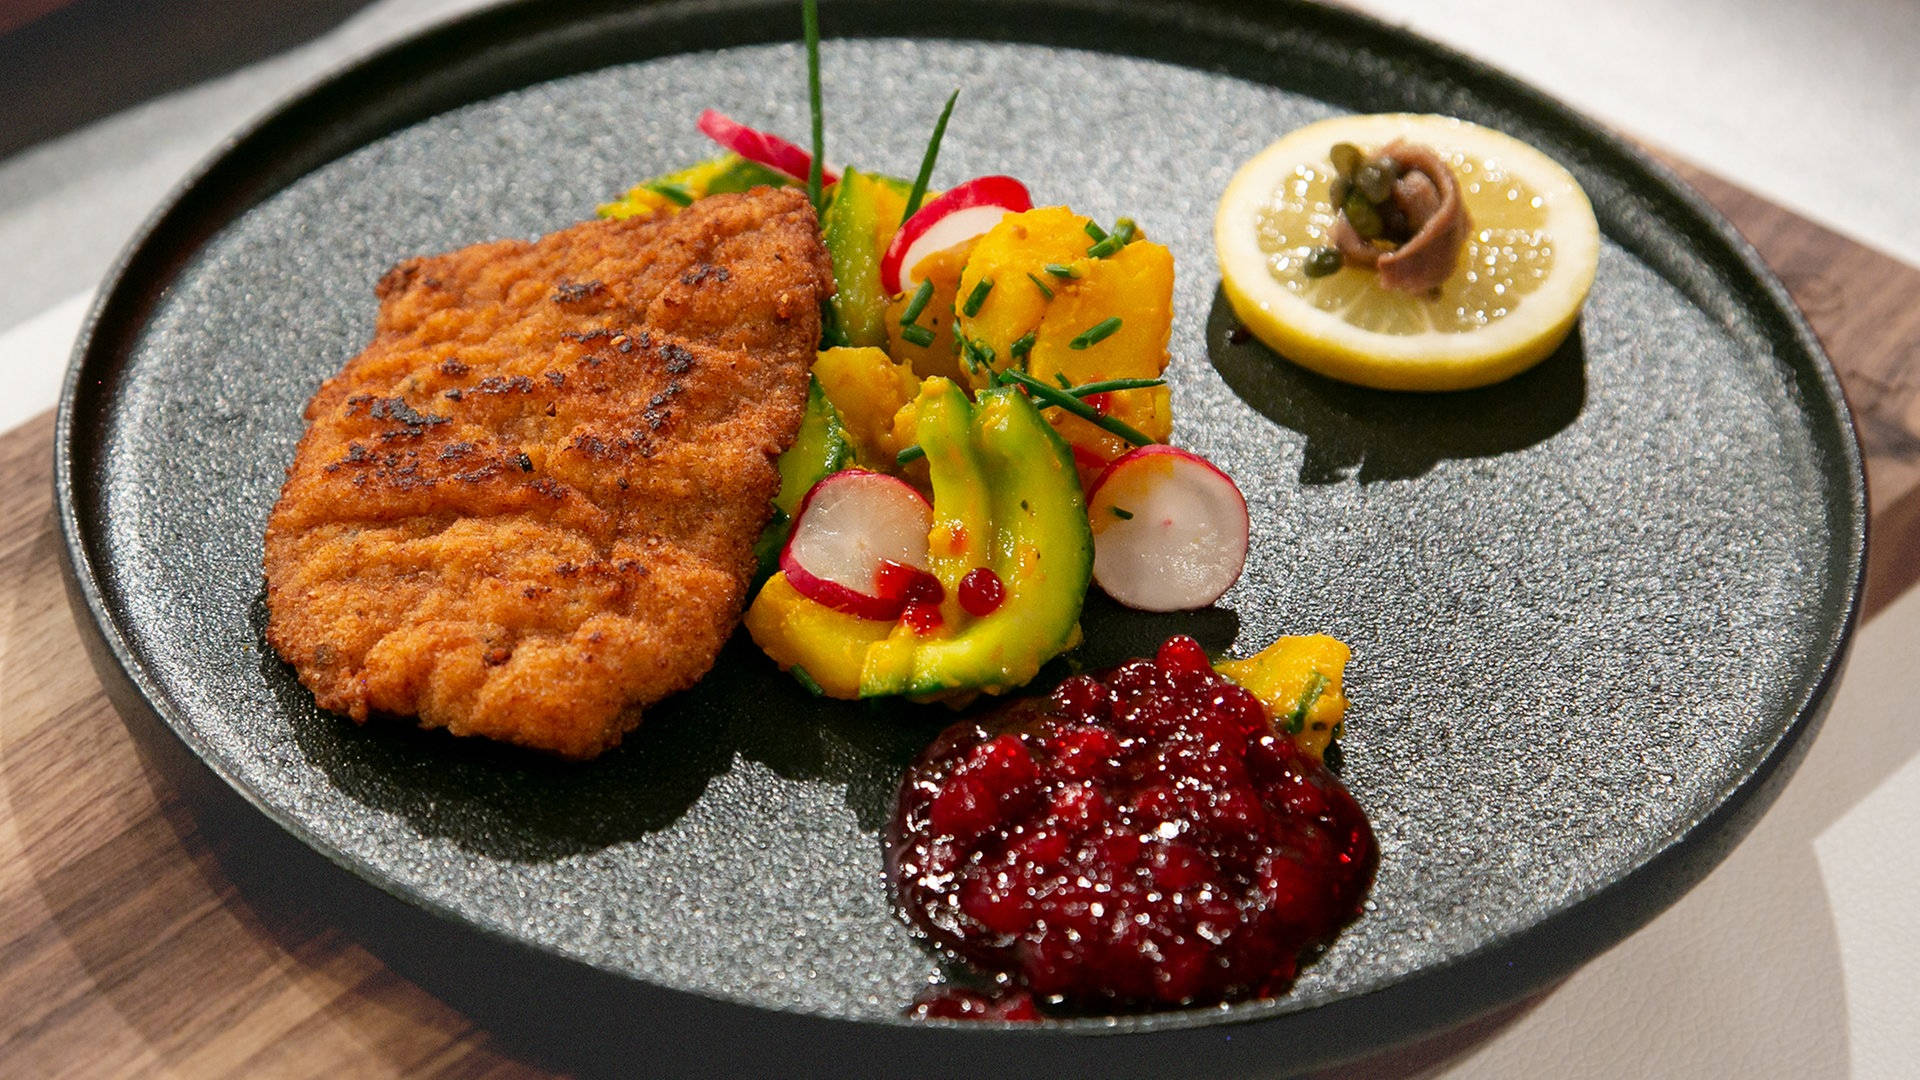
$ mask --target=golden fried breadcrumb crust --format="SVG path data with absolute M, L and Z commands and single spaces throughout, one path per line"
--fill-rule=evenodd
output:
M 319 389 L 264 541 L 270 641 L 324 707 L 363 722 L 371 713 L 418 715 L 420 723 L 586 759 L 617 743 L 646 705 L 689 686 L 707 672 L 740 614 L 753 564 L 752 549 L 779 483 L 774 461 L 797 434 L 831 274 L 812 208 L 798 190 L 761 190 L 709 198 L 668 219 L 585 222 L 533 242 L 501 241 L 401 263 L 378 282 L 379 313 L 373 342 Z

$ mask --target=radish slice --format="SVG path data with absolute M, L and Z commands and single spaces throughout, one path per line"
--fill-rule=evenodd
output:
M 705 109 L 697 120 L 700 130 L 720 145 L 748 160 L 783 173 L 801 182 L 807 181 L 812 164 L 812 156 L 799 146 L 778 136 L 748 127 L 713 109 Z M 822 169 L 822 185 L 836 183 L 837 177 L 833 172 Z
M 918 491 L 899 478 L 852 468 L 829 475 L 814 485 L 798 507 L 795 523 L 780 558 L 780 567 L 797 592 L 823 605 L 858 617 L 887 621 L 898 618 L 908 602 L 913 576 L 903 579 L 899 572 L 881 574 L 888 562 L 928 578 L 928 539 L 932 524 L 932 507 Z
M 897 295 L 919 284 L 911 271 L 926 257 L 987 232 L 1007 214 L 1031 210 L 1032 200 L 1025 186 L 1011 177 L 995 175 L 968 180 L 924 205 L 897 230 L 881 262 L 881 287 L 891 295 Z
M 1244 498 L 1232 479 L 1207 460 L 1186 450 L 1158 444 L 1139 447 L 1116 460 L 1095 484 L 1087 499 L 1094 538 L 1094 579 L 1115 601 L 1145 611 L 1177 611 L 1208 607 L 1242 575 L 1249 543 L 1250 521 Z

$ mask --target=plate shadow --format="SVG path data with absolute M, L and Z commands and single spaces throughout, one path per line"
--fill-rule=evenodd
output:
M 1205 329 L 1209 358 L 1224 380 L 1243 401 L 1274 422 L 1307 437 L 1299 478 L 1304 484 L 1331 484 L 1352 478 L 1363 484 L 1422 476 L 1443 460 L 1493 457 L 1544 442 L 1571 424 L 1580 414 L 1586 398 L 1585 352 L 1579 324 L 1555 352 L 1534 368 L 1495 385 L 1475 390 L 1431 394 L 1372 390 L 1321 376 L 1281 358 L 1242 329 L 1223 293 L 1217 289 Z

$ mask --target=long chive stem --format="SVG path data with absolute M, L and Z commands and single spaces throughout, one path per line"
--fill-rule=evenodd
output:
M 803 0 L 803 30 L 807 54 L 812 154 L 807 183 L 808 196 L 817 213 L 823 211 L 824 132 L 821 77 L 819 53 L 820 36 L 817 0 Z
M 906 203 L 902 223 L 913 216 L 920 207 L 927 191 L 946 127 L 957 100 L 959 91 L 957 88 L 950 96 L 937 121 L 922 159 L 919 171 Z
M 1072 394 L 1016 369 L 1010 369 L 999 372 L 998 378 L 1002 383 L 1011 382 L 1025 387 L 1031 395 L 1119 436 L 1135 446 L 1149 445 L 1155 441 L 1123 421 L 1099 413 L 1091 406 Z
M 1143 389 L 1165 385 L 1165 380 L 1161 378 L 1146 379 L 1130 378 L 1122 378 L 1081 384 L 1073 387 L 1067 392 L 1082 398 L 1096 394 L 1127 390 Z

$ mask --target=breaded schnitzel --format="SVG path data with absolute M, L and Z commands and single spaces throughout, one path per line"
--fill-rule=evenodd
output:
M 617 743 L 645 706 L 704 676 L 738 620 L 753 565 L 752 549 L 779 483 L 774 461 L 798 433 L 831 274 L 813 210 L 799 190 L 760 189 L 701 200 L 670 219 L 585 222 L 530 243 L 505 240 L 400 263 L 378 283 L 379 313 L 373 342 L 317 391 L 304 413 L 309 423 L 265 533 L 268 638 L 324 707 L 363 722 L 371 712 L 417 715 L 422 723 L 586 759 Z

